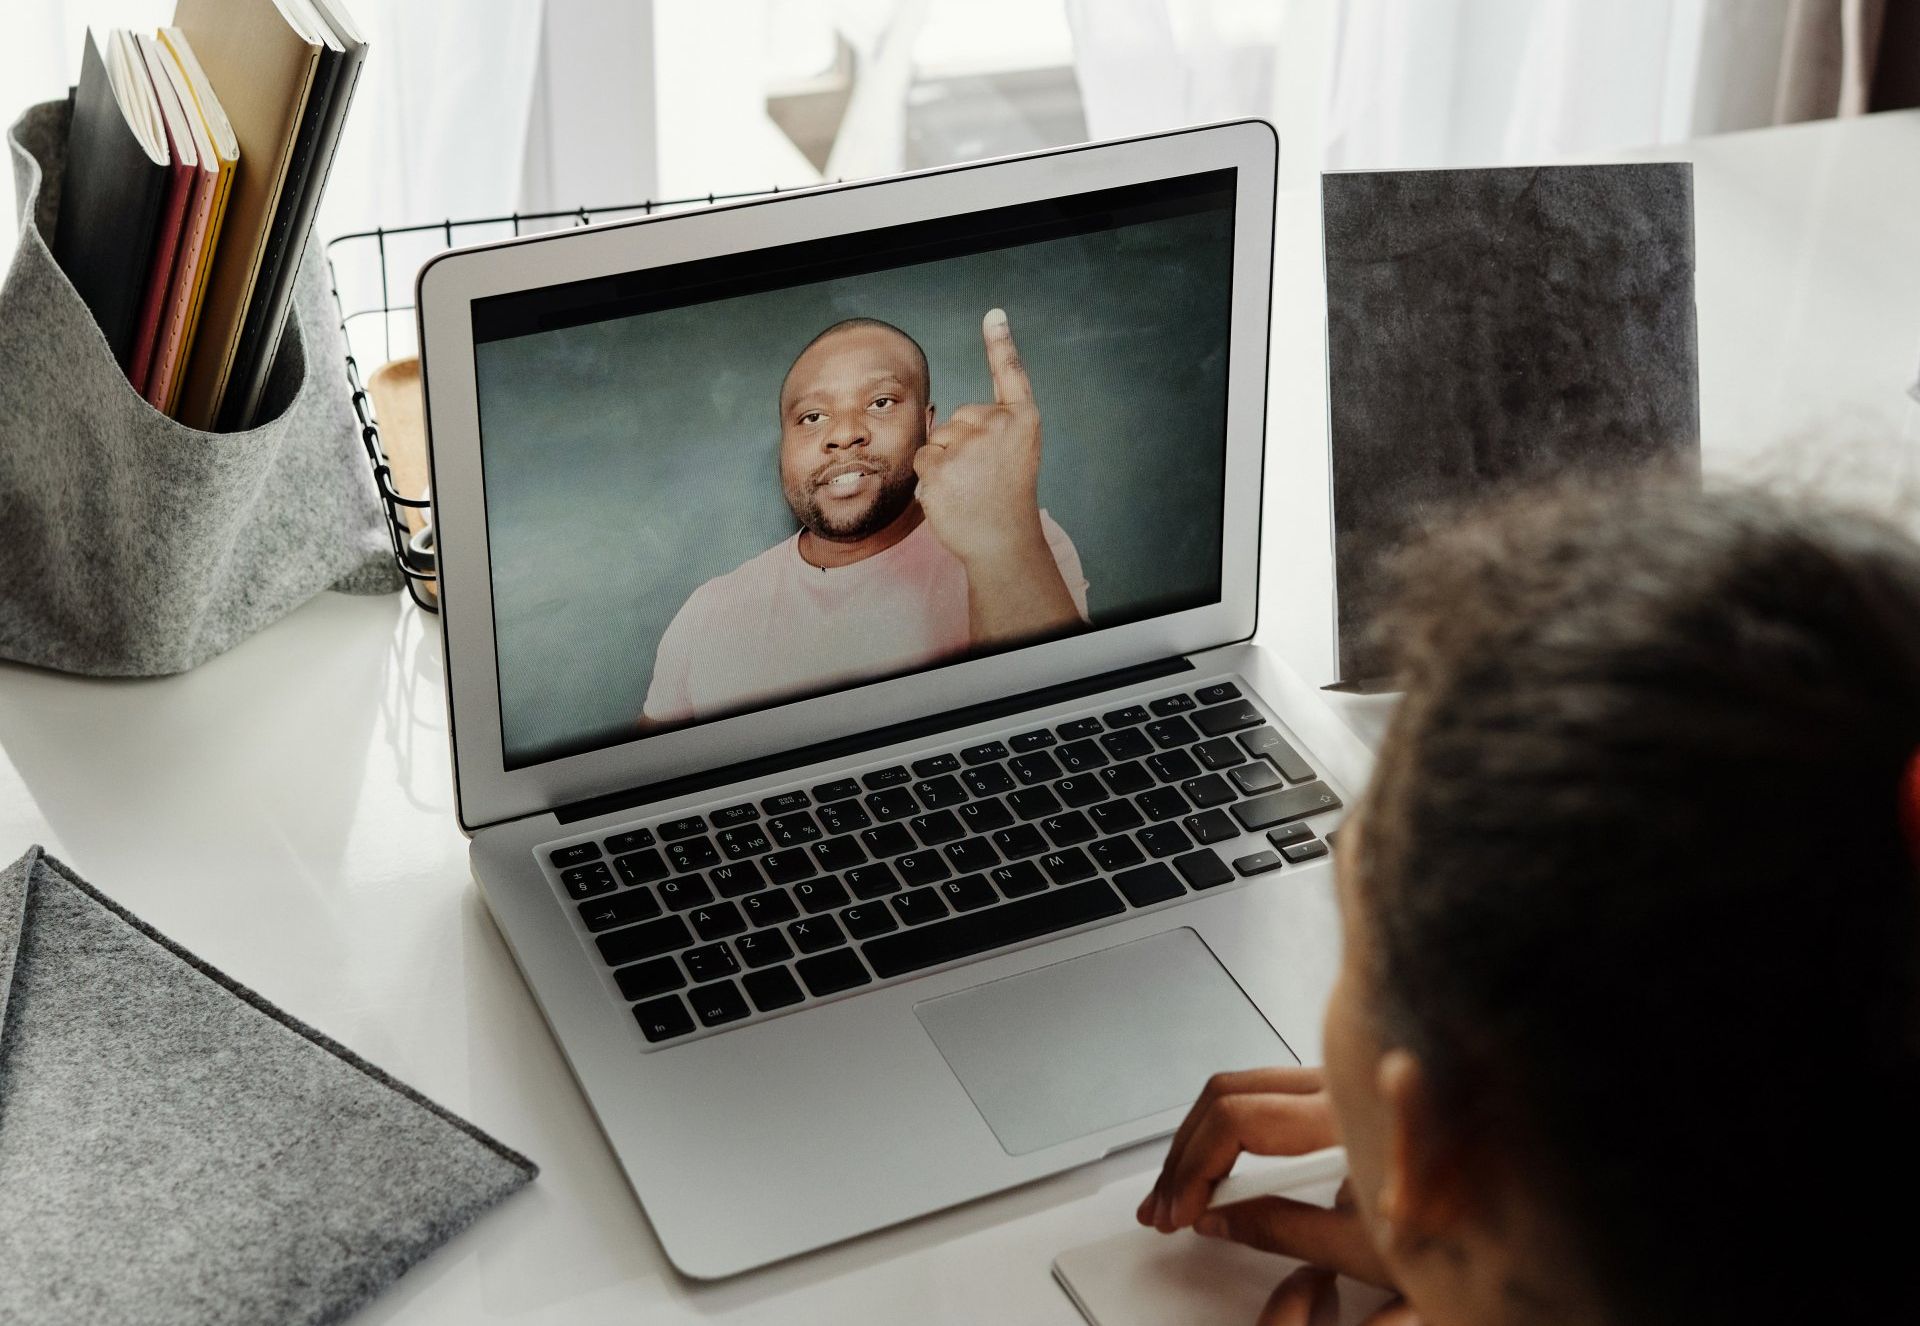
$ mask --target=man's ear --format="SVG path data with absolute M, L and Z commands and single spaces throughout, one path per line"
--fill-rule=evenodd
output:
M 1431 1078 L 1413 1052 L 1395 1047 L 1383 1055 L 1376 1069 L 1376 1088 L 1386 1114 L 1386 1145 L 1380 1190 L 1373 1205 L 1382 1227 L 1374 1232 L 1377 1241 L 1390 1256 L 1410 1258 L 1457 1243 L 1474 1208 L 1473 1167 L 1466 1163 L 1469 1149 L 1456 1121 L 1442 1116 Z

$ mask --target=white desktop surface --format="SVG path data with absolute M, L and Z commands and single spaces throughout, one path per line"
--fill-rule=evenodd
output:
M 436 627 L 398 596 L 370 600 L 327 594 L 233 651 L 180 678 L 98 682 L 0 664 L 0 859 L 40 841 L 115 899 L 218 967 L 541 1163 L 541 1177 L 405 1277 L 356 1320 L 369 1323 L 973 1322 L 1074 1323 L 1079 1317 L 1048 1275 L 1055 1254 L 1125 1226 L 1160 1157 L 1157 1145 L 719 1285 L 689 1283 L 669 1269 L 469 880 L 464 841 L 454 827 Z M 1920 268 L 1911 223 L 1920 212 L 1920 112 L 1733 136 L 1635 157 L 1695 160 L 1703 428 L 1709 468 L 1737 469 L 1763 449 L 1832 428 L 1913 438 L 1916 407 L 1906 395 L 1920 356 Z M 1311 683 L 1331 680 L 1331 611 L 1317 194 L 1297 189 L 1281 196 L 1261 637 Z M 1376 736 L 1386 702 L 1337 696 L 1336 709 L 1365 740 Z

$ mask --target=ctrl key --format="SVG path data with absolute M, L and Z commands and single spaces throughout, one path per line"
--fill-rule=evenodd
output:
M 657 1043 L 688 1034 L 694 1030 L 694 1023 L 683 1002 L 677 995 L 670 995 L 634 1005 L 633 1012 L 643 1033 L 649 1042 Z

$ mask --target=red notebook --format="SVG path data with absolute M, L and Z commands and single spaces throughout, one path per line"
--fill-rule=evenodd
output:
M 167 281 L 144 381 L 135 385 L 152 405 L 167 413 L 186 346 L 189 323 L 208 248 L 208 232 L 218 222 L 222 176 L 218 152 L 197 109 L 184 74 L 174 56 L 152 37 L 140 36 L 139 45 L 157 91 L 177 167 L 184 163 L 192 179 L 177 248 Z
M 137 37 L 136 73 L 153 84 L 169 151 L 168 177 L 159 215 L 154 246 L 135 323 L 135 339 L 127 371 L 134 391 L 146 396 L 150 371 L 190 200 L 197 177 L 197 155 L 193 140 L 163 68 L 157 61 L 157 49 L 150 38 Z

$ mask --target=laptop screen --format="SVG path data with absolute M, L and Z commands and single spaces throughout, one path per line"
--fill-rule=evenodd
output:
M 472 319 L 504 759 L 509 770 L 888 678 L 1220 601 L 1235 172 L 1224 170 L 820 239 L 474 301 Z

